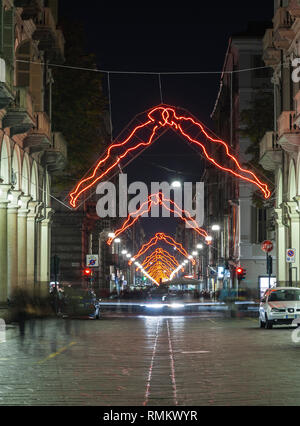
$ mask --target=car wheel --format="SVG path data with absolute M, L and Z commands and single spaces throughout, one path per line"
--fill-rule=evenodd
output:
M 266 319 L 265 328 L 268 329 L 272 329 L 273 327 L 273 322 L 268 320 L 267 316 L 266 315 Z

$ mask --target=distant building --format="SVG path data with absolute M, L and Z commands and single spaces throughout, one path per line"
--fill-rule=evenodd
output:
M 1 123 L 0 138 L 0 303 L 5 304 L 17 287 L 41 294 L 48 294 L 50 275 L 50 231 L 53 212 L 51 198 L 51 175 L 62 170 L 66 162 L 67 152 L 66 141 L 61 133 L 53 133 L 51 127 L 51 72 L 44 63 L 61 63 L 64 59 L 64 38 L 62 32 L 57 27 L 57 1 L 26 0 L 1 0 L 0 5 L 0 116 Z
M 267 206 L 259 208 L 254 205 L 252 197 L 257 188 L 252 185 L 208 164 L 206 171 L 205 179 L 206 199 L 206 228 L 214 239 L 209 251 L 208 260 L 208 284 L 211 289 L 218 289 L 224 287 L 235 287 L 237 283 L 235 273 L 235 267 L 242 266 L 246 271 L 246 279 L 242 285 L 256 294 L 259 283 L 259 277 L 266 275 L 266 256 L 261 249 L 261 243 L 268 238 L 274 241 L 274 234 L 270 228 L 271 214 Z M 263 87 L 271 92 L 270 79 L 270 73 L 268 69 L 261 69 L 264 65 L 262 58 L 262 39 L 266 26 L 252 23 L 245 33 L 237 34 L 230 38 L 224 64 L 219 93 L 212 116 L 214 121 L 217 135 L 228 143 L 232 154 L 236 156 L 241 164 L 249 161 L 251 157 L 246 152 L 251 142 L 248 138 L 243 137 L 239 131 L 241 127 L 241 114 L 243 110 L 250 108 L 250 103 L 254 98 L 255 94 Z M 218 150 L 215 146 L 211 148 L 214 153 L 214 158 L 218 158 L 226 167 L 226 159 L 220 157 Z M 215 224 L 220 225 L 220 231 L 214 232 L 211 227 Z M 240 72 L 235 72 L 252 68 L 258 68 L 252 71 Z M 218 266 L 222 272 L 217 274 Z

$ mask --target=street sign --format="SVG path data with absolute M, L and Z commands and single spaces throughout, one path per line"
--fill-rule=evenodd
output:
M 97 255 L 86 255 L 86 266 L 89 267 L 98 267 L 99 265 L 99 256 Z
M 286 256 L 286 262 L 291 263 L 295 263 L 296 250 L 294 249 L 287 249 Z
M 272 241 L 268 240 L 264 241 L 261 245 L 261 249 L 265 252 L 267 253 L 272 251 L 273 249 L 273 245 Z

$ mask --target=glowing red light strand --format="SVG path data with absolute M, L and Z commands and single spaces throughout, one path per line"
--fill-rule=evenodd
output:
M 249 182 L 257 186 L 263 193 L 267 200 L 271 194 L 268 186 L 261 181 L 254 173 L 247 169 L 242 168 L 237 159 L 229 151 L 229 147 L 223 140 L 212 138 L 205 130 L 202 124 L 189 117 L 177 116 L 174 108 L 170 107 L 164 107 L 160 106 L 151 110 L 148 114 L 148 119 L 145 123 L 135 127 L 128 137 L 122 142 L 113 144 L 107 149 L 105 157 L 98 162 L 91 176 L 81 180 L 78 184 L 75 189 L 70 195 L 70 203 L 74 208 L 80 195 L 106 176 L 113 168 L 117 166 L 120 162 L 128 153 L 137 149 L 143 146 L 145 147 L 151 144 L 158 129 L 168 126 L 180 132 L 189 142 L 194 143 L 202 149 L 206 158 L 217 167 L 224 171 L 232 174 L 236 177 Z M 234 165 L 239 169 L 239 171 L 251 177 L 245 176 L 235 171 L 231 168 L 225 167 L 220 164 L 208 154 L 204 145 L 200 142 L 184 131 L 181 124 L 183 122 L 190 122 L 193 126 L 197 127 L 210 142 L 217 143 L 224 147 L 226 156 L 233 161 Z M 107 163 L 113 150 L 124 147 L 128 144 L 138 131 L 148 127 L 151 133 L 147 141 L 140 142 L 126 150 L 123 154 L 118 156 L 117 160 L 97 177 L 95 177 L 100 168 Z M 158 117 L 154 117 L 157 112 Z

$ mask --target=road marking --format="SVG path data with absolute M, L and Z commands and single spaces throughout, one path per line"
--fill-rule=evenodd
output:
M 171 338 L 169 326 L 169 322 L 167 319 L 167 326 L 169 345 L 170 356 L 171 366 L 171 377 L 172 381 L 173 391 L 174 402 L 177 407 L 178 404 L 177 395 L 177 391 L 175 373 L 175 366 Z
M 214 324 L 219 324 L 217 322 L 211 319 L 208 319 L 208 321 L 212 322 Z
M 44 359 L 36 363 L 38 364 L 42 364 L 55 357 L 61 354 L 66 351 L 72 346 L 76 344 L 76 342 L 71 342 L 71 343 L 57 351 L 57 352 L 51 354 L 47 357 Z
M 185 351 L 180 353 L 184 354 L 203 354 L 210 353 L 210 351 Z
M 160 321 L 159 319 L 157 323 L 156 336 L 153 349 L 151 362 L 148 375 L 146 389 L 145 397 L 145 401 L 143 403 L 144 406 L 146 406 L 148 402 L 150 393 L 151 380 L 152 376 L 152 372 L 154 363 L 154 359 L 156 354 L 157 345 L 159 334 L 159 327 Z

